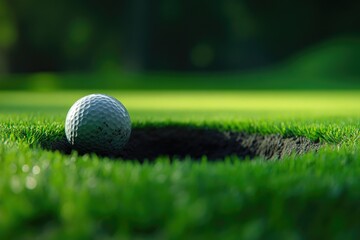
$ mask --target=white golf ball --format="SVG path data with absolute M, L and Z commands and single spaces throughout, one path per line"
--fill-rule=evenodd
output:
M 123 104 L 113 97 L 101 94 L 91 94 L 80 99 L 71 107 L 66 117 L 65 126 L 65 132 L 68 142 L 77 150 L 81 152 L 94 152 L 99 154 L 114 155 L 118 154 L 120 151 L 128 141 L 131 133 L 131 122 L 129 114 Z

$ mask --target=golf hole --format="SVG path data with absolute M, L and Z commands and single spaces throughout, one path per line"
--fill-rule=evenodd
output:
M 319 150 L 320 144 L 303 137 L 285 137 L 278 135 L 267 135 L 251 134 L 238 132 L 222 131 L 212 129 L 180 126 L 168 126 L 164 127 L 144 127 L 132 129 L 130 140 L 118 156 L 107 156 L 109 157 L 122 159 L 135 160 L 142 162 L 146 160 L 150 161 L 155 159 L 160 156 L 169 156 L 170 159 L 177 158 L 181 159 L 186 157 L 190 157 L 195 160 L 199 160 L 204 156 L 211 161 L 220 160 L 224 159 L 228 156 L 237 156 L 242 159 L 260 157 L 267 159 L 279 159 L 291 154 L 302 154 L 312 150 Z M 59 140 L 41 143 L 42 148 L 55 151 L 57 150 L 65 154 L 70 154 L 74 149 L 67 142 L 65 135 Z

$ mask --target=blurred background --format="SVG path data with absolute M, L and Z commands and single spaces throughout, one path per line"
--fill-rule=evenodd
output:
M 294 1 L 278 0 L 221 0 L 217 1 L 201 0 L 121 0 L 117 1 L 105 0 L 101 1 L 87 0 L 34 0 L 0 0 L 0 89 L 27 88 L 103 88 L 148 89 L 155 88 L 260 89 L 349 89 L 360 88 L 360 1 L 353 0 L 335 1 L 313 0 Z

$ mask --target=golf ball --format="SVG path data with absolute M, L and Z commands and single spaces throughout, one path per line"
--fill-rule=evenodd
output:
M 65 124 L 65 132 L 68 142 L 77 150 L 81 152 L 92 152 L 100 154 L 115 155 L 122 149 L 129 139 L 131 131 L 131 122 L 129 114 L 123 104 L 113 97 L 101 94 L 91 94 L 76 101 L 67 114 Z

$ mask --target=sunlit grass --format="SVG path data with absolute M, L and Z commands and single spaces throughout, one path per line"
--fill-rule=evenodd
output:
M 309 114 L 313 115 L 334 116 L 344 115 L 353 116 L 360 116 L 360 91 L 117 91 L 113 92 L 109 91 L 104 92 L 117 98 L 124 103 L 130 112 L 143 111 L 169 111 L 173 112 L 180 111 L 192 113 L 195 112 L 205 112 L 212 111 L 220 114 L 229 111 L 239 115 L 243 112 L 250 113 L 254 116 L 258 113 L 263 114 L 275 112 L 278 115 L 284 115 L 301 116 Z M 0 109 L 3 113 L 10 112 L 21 112 L 25 111 L 32 112 L 52 112 L 65 112 L 78 98 L 94 92 L 84 91 L 44 92 L 32 92 L 4 91 L 0 93 Z
M 193 162 L 190 158 L 171 161 L 166 157 L 159 157 L 156 161 L 143 164 L 133 161 L 120 160 L 116 161 L 91 154 L 80 156 L 75 152 L 67 155 L 42 149 L 38 142 L 51 141 L 63 135 L 66 112 L 75 101 L 90 92 L 81 91 L 77 92 L 0 92 L 0 239 L 34 238 L 55 239 L 113 238 L 213 238 L 284 239 L 357 238 L 360 234 L 359 210 L 360 166 L 360 92 L 262 92 L 226 91 L 144 92 L 139 91 L 105 92 L 120 99 L 130 111 L 134 128 L 146 125 L 165 126 L 170 124 L 193 125 L 199 127 L 263 134 L 280 134 L 286 136 L 304 136 L 314 141 L 320 141 L 324 146 L 317 152 L 310 152 L 301 156 L 291 155 L 280 161 L 266 161 L 260 158 L 249 161 L 244 161 L 232 156 L 220 162 Z

